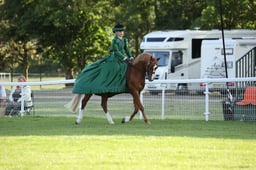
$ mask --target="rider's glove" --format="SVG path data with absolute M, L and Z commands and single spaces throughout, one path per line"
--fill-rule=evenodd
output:
M 128 59 L 130 58 L 126 57 L 122 60 L 128 62 L 130 60 Z

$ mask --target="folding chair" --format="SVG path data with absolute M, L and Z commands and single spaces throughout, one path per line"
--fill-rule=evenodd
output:
M 24 107 L 25 112 L 27 115 L 31 115 L 32 111 L 34 116 L 35 114 L 35 105 L 34 101 L 35 103 L 34 98 L 34 93 L 35 92 L 31 91 L 31 97 L 32 105 L 30 106 L 25 106 L 25 109 Z
M 243 98 L 243 100 L 236 102 L 234 106 L 234 120 L 247 121 L 255 121 L 256 119 L 256 87 L 254 86 L 248 86 L 247 88 L 246 86 L 245 92 Z
M 256 87 L 254 86 L 248 86 L 245 91 L 243 100 L 236 102 L 236 105 L 243 106 L 251 104 L 252 105 L 256 105 Z

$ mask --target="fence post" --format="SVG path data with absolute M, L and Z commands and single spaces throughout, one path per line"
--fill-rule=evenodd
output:
M 205 114 L 205 121 L 208 121 L 210 112 L 209 111 L 209 95 L 210 91 L 209 93 L 208 83 L 205 83 L 205 93 L 204 91 L 205 97 L 205 111 L 204 116 Z
M 140 94 L 140 100 L 143 106 L 143 99 L 144 89 Z M 140 115 L 139 113 L 139 118 L 142 119 L 142 113 L 140 109 L 139 111 Z
M 164 113 L 165 109 L 164 111 L 165 101 L 165 89 L 163 86 L 162 91 L 162 112 L 161 117 L 163 121 L 164 118 Z

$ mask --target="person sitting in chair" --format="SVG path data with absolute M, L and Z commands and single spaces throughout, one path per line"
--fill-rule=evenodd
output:
M 23 95 L 21 93 L 21 86 L 15 86 L 11 91 L 8 100 L 6 108 L 6 115 L 14 115 L 20 112 L 21 108 L 21 101 L 23 96 L 24 101 L 24 107 L 31 107 L 33 105 L 31 95 L 31 90 L 30 86 L 23 86 Z M 26 82 L 26 78 L 23 76 L 21 76 L 18 78 L 18 82 Z

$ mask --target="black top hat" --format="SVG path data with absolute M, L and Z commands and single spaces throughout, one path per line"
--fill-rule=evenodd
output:
M 117 24 L 116 24 L 114 28 L 112 28 L 113 33 L 115 33 L 117 31 L 123 31 L 127 28 L 123 26 L 123 25 L 119 23 Z

